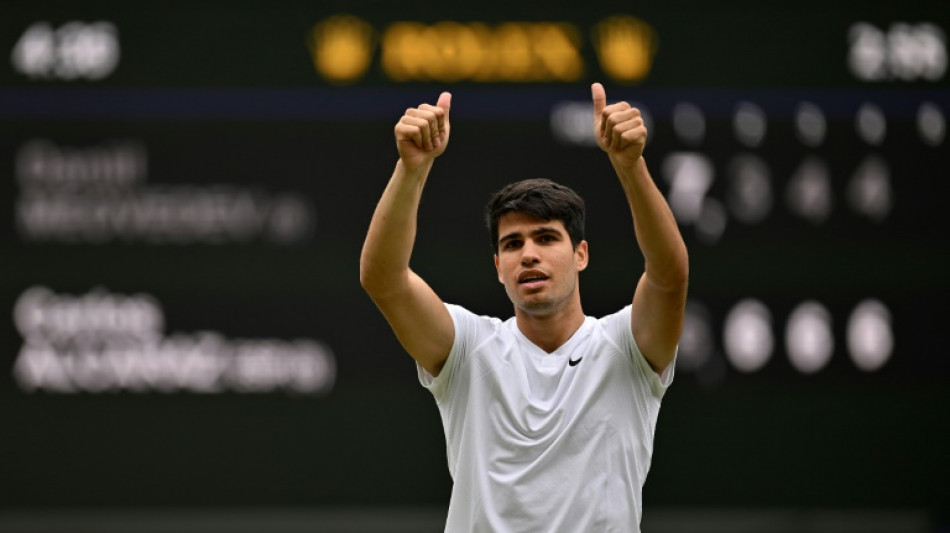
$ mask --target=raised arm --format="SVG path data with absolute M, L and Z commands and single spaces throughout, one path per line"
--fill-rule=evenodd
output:
M 443 153 L 449 140 L 450 128 L 449 116 L 451 97 L 450 93 L 441 93 L 436 106 L 425 104 L 407 110 L 395 127 L 395 137 L 399 158 L 392 176 L 375 210 L 364 244 L 360 260 L 360 283 L 386 318 L 403 347 L 424 368 L 434 376 L 439 374 L 454 341 L 454 324 L 442 301 L 428 285 L 408 267 L 416 233 L 417 213 L 422 191 L 435 158 Z
M 647 134 L 639 110 L 624 102 L 607 105 L 605 91 L 601 84 L 596 83 L 591 86 L 594 109 L 594 129 L 598 144 L 607 153 L 619 179 L 632 213 L 636 239 L 645 260 L 645 271 L 638 282 L 633 299 L 632 330 L 640 350 L 655 371 L 662 372 L 673 359 L 683 326 L 689 271 L 687 250 L 669 206 L 653 181 L 642 156 Z

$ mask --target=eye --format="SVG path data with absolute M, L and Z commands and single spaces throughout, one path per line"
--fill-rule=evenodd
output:
M 558 239 L 553 235 L 549 234 L 544 234 L 540 236 L 538 240 L 543 243 L 547 243 L 554 242 Z
M 521 241 L 514 239 L 509 239 L 503 243 L 502 248 L 506 250 L 516 249 L 521 246 Z

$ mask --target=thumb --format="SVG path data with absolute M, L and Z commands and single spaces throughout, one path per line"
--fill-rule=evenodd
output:
M 451 99 L 452 95 L 448 92 L 442 92 L 439 97 L 437 104 L 438 107 L 442 108 L 445 112 L 447 117 L 449 113 L 451 106 Z
M 591 91 L 594 109 L 595 120 L 606 106 L 606 96 L 604 86 L 600 83 L 593 83 L 591 86 Z

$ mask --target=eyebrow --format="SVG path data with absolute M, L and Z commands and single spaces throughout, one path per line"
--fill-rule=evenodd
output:
M 557 228 L 552 226 L 543 226 L 533 230 L 529 235 L 533 237 L 539 235 L 552 233 L 557 235 L 561 235 L 561 231 Z M 521 232 L 513 232 L 499 238 L 499 244 L 506 242 L 506 241 L 522 237 Z

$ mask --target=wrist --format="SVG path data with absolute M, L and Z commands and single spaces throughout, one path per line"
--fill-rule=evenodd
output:
M 393 176 L 395 180 L 404 184 L 421 190 L 427 181 L 433 162 L 431 159 L 415 164 L 400 157 L 396 164 Z
M 610 154 L 610 161 L 615 170 L 621 177 L 630 178 L 645 171 L 647 169 L 644 157 L 642 154 L 634 160 L 632 161 L 619 155 Z
M 423 177 L 428 174 L 432 167 L 434 162 L 434 158 L 427 158 L 420 161 L 415 161 L 401 157 L 397 161 L 397 169 L 401 169 L 406 175 L 417 177 Z

